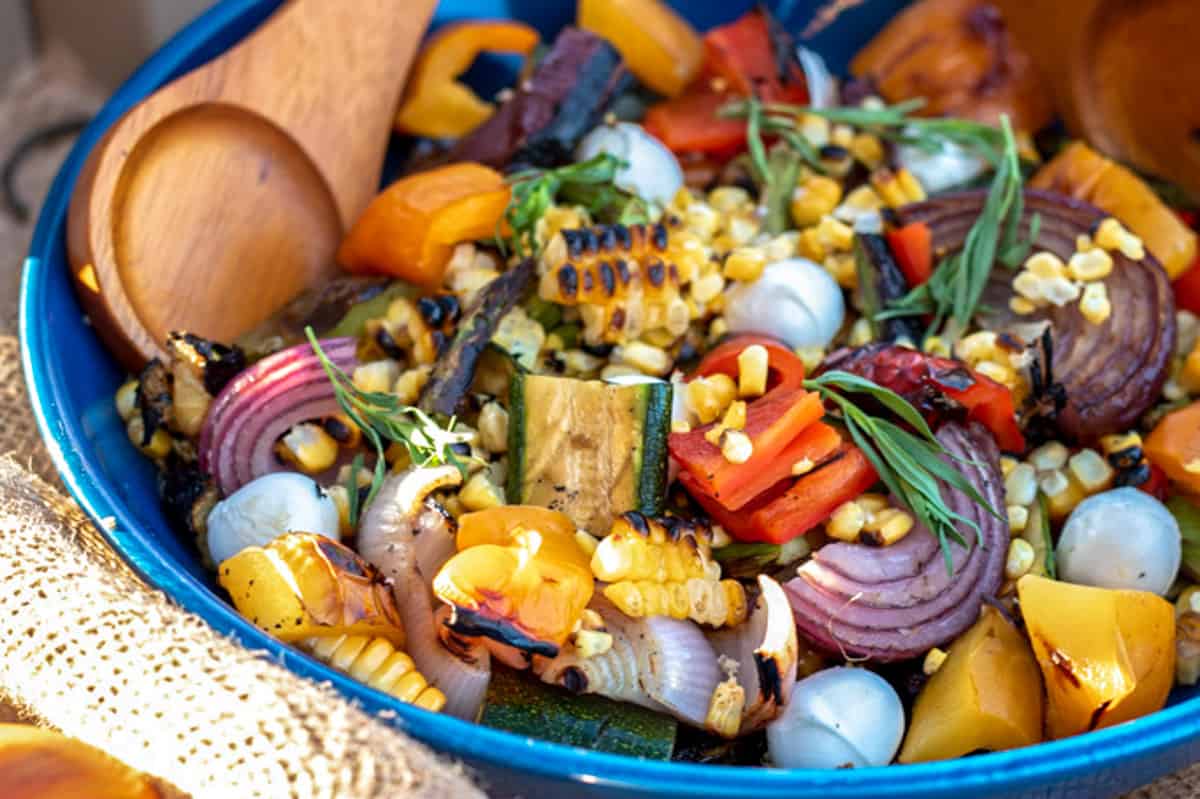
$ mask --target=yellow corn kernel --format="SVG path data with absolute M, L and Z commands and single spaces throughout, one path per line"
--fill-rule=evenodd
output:
M 854 322 L 851 328 L 849 336 L 849 344 L 852 346 L 861 346 L 870 343 L 874 338 L 869 321 L 863 317 Z
M 752 247 L 742 247 L 731 251 L 724 261 L 723 274 L 727 279 L 745 282 L 752 282 L 758 279 L 762 274 L 767 262 L 766 254 L 760 249 Z
M 697 378 L 687 383 L 685 400 L 688 408 L 699 420 L 703 424 L 711 423 L 724 413 L 728 406 L 737 396 L 737 387 L 732 378 L 722 373 L 706 377 Z
M 673 358 L 664 350 L 639 341 L 634 341 L 614 349 L 613 358 L 619 362 L 633 367 L 644 374 L 658 376 L 666 375 L 670 370 L 673 364 Z
M 803 179 L 794 191 L 791 199 L 790 210 L 793 221 L 798 228 L 805 228 L 815 225 L 826 215 L 832 213 L 842 198 L 842 186 L 838 181 L 826 176 L 813 174 Z
M 593 555 L 599 544 L 599 540 L 586 531 L 581 529 L 577 529 L 575 535 L 575 540 L 580 547 L 589 557 Z
M 480 411 L 478 421 L 479 442 L 484 449 L 495 454 L 506 452 L 508 447 L 508 432 L 509 418 L 507 410 L 497 402 L 492 401 L 485 404 Z
M 888 499 L 885 495 L 877 493 L 863 493 L 854 500 L 863 510 L 869 517 L 889 507 Z
M 119 417 L 127 423 L 137 410 L 137 404 L 139 381 L 130 379 L 119 387 L 114 398 L 115 407 Z
M 975 364 L 974 367 L 975 371 L 982 375 L 1011 388 L 1017 379 L 1016 372 L 1009 366 L 991 361 L 983 361 Z
M 676 433 L 686 433 L 690 432 L 692 428 L 688 421 L 684 419 L 674 419 L 671 424 L 671 432 Z
M 822 260 L 822 265 L 842 288 L 852 290 L 857 288 L 858 276 L 854 255 L 847 253 L 837 253 L 828 256 Z M 858 321 L 866 321 L 864 318 Z
M 407 370 L 398 377 L 392 389 L 392 393 L 405 405 L 416 405 L 421 393 L 428 381 L 432 371 L 432 365 L 421 365 Z
M 1005 563 L 1005 575 L 1007 579 L 1016 580 L 1028 573 L 1032 567 L 1035 557 L 1035 553 L 1031 544 L 1023 538 L 1014 538 L 1010 543 Z
M 721 223 L 721 216 L 713 207 L 701 202 L 696 202 L 688 206 L 684 214 L 684 223 L 688 231 L 694 234 L 703 242 L 708 242 L 716 235 Z
M 1024 297 L 1012 297 L 1009 301 L 1010 310 L 1019 315 L 1027 315 L 1032 313 L 1037 310 L 1038 306 L 1028 299 Z
M 813 470 L 815 464 L 810 458 L 806 457 L 795 462 L 792 467 L 791 474 L 795 476 L 801 476 Z
M 736 430 L 726 430 L 721 437 L 721 452 L 725 460 L 731 463 L 739 464 L 748 461 L 753 454 L 753 445 L 749 437 L 743 432 Z
M 863 508 L 854 501 L 848 501 L 837 507 L 826 523 L 825 528 L 826 534 L 838 540 L 850 542 L 856 542 L 867 520 L 867 515 Z
M 1200 340 L 1185 359 L 1178 375 L 1178 381 L 1182 387 L 1190 393 L 1200 392 Z
M 1007 478 L 1020 462 L 1017 459 L 1008 455 L 1002 455 L 1000 459 L 1000 466 L 1003 478 Z
M 765 394 L 768 376 L 768 354 L 766 348 L 759 344 L 755 344 L 745 348 L 739 355 L 737 359 L 739 376 L 738 381 L 738 396 L 743 397 L 756 397 Z
M 1009 503 L 1025 506 L 1029 506 L 1035 501 L 1037 492 L 1037 476 L 1034 467 L 1027 463 L 1018 463 L 1005 478 L 1005 491 Z
M 728 250 L 748 243 L 756 237 L 761 232 L 761 222 L 754 216 L 752 208 L 749 212 L 736 214 L 731 216 L 725 220 L 725 237 L 727 246 L 718 246 L 718 249 Z
M 396 648 L 385 639 L 343 635 L 314 637 L 306 640 L 303 645 L 318 659 L 352 676 L 371 687 L 389 694 L 404 702 L 437 712 L 444 707 L 446 699 L 442 692 L 428 683 L 407 654 Z
M 870 176 L 870 184 L 888 207 L 895 208 L 902 206 L 908 202 L 906 194 L 895 173 L 887 167 L 883 167 L 872 172 Z
M 1110 317 L 1112 310 L 1105 284 L 1101 282 L 1086 283 L 1079 305 L 1080 313 L 1093 324 L 1102 324 Z
M 1019 505 L 1008 505 L 1006 510 L 1010 529 L 1013 532 L 1019 532 L 1024 531 L 1028 523 L 1029 510 L 1025 506 Z
M 690 293 L 697 303 L 706 305 L 722 293 L 725 286 L 725 280 L 719 272 L 714 272 L 695 279 L 690 285 Z
M 1102 436 L 1100 440 L 1101 448 L 1105 455 L 1111 455 L 1125 451 L 1134 448 L 1140 449 L 1143 444 L 1142 437 L 1135 431 L 1131 431 L 1125 433 L 1117 434 L 1113 434 Z
M 938 357 L 948 357 L 952 354 L 949 346 L 944 339 L 938 336 L 927 336 L 922 343 L 921 349 L 925 352 Z
M 733 675 L 718 684 L 711 697 L 704 724 L 706 729 L 724 738 L 731 739 L 737 736 L 741 726 L 745 702 L 745 689 Z
M 604 654 L 612 648 L 613 638 L 611 634 L 605 631 L 581 629 L 575 633 L 573 641 L 575 650 L 581 657 L 588 658 Z
M 745 428 L 747 413 L 747 405 L 745 401 L 738 400 L 731 403 L 723 416 L 721 424 L 728 430 L 741 430 Z
M 948 655 L 946 651 L 935 647 L 929 650 L 923 661 L 923 673 L 928 676 L 931 676 L 938 671 L 945 661 Z
M 1023 265 L 1024 270 L 1039 278 L 1047 279 L 1066 276 L 1067 272 L 1067 267 L 1059 257 L 1052 252 L 1040 251 L 1028 257 Z
M 293 465 L 306 474 L 314 475 L 331 468 L 336 463 L 339 453 L 338 443 L 316 423 L 306 422 L 294 426 L 276 443 L 275 452 L 280 459 Z
M 981 331 L 965 336 L 957 341 L 954 346 L 955 356 L 969 364 L 995 358 L 997 349 L 997 334 L 992 331 Z
M 354 370 L 352 377 L 352 381 L 355 387 L 363 392 L 382 393 L 389 393 L 400 374 L 399 364 L 390 360 L 377 360 L 361 365 Z
M 834 211 L 834 215 L 841 220 L 851 222 L 864 213 L 879 211 L 884 205 L 883 199 L 879 195 L 871 186 L 865 184 L 848 193 L 842 202 Z
M 1042 282 L 1041 291 L 1043 299 L 1059 307 L 1075 301 L 1080 297 L 1081 291 L 1079 284 L 1065 278 L 1053 278 Z
M 334 504 L 337 509 L 339 517 L 339 534 L 343 536 L 348 535 L 353 532 L 350 524 L 349 503 L 349 492 L 344 484 L 333 484 L 324 489 L 326 494 Z
M 1091 449 L 1084 449 L 1069 458 L 1067 466 L 1069 474 L 1089 494 L 1097 493 L 1111 487 L 1115 477 L 1115 471 L 1103 456 Z
M 911 515 L 898 508 L 886 508 L 872 514 L 865 524 L 859 540 L 865 535 L 870 542 L 878 546 L 889 546 L 903 539 L 913 528 L 915 521 Z
M 1183 470 L 1189 474 L 1200 474 L 1200 458 L 1196 458 L 1190 460 L 1183 465 Z
M 768 263 L 786 259 L 796 255 L 799 235 L 798 231 L 788 231 L 773 238 L 764 246 L 764 253 Z
M 928 196 L 919 180 L 910 171 L 905 168 L 901 168 L 896 174 L 896 178 L 908 202 L 911 203 L 924 201 Z
M 826 118 L 813 114 L 804 114 L 799 120 L 798 125 L 799 133 L 811 143 L 813 147 L 820 148 L 830 143 L 832 125 Z
M 1145 257 L 1145 248 L 1141 239 L 1129 231 L 1119 222 L 1115 219 L 1110 217 L 1103 220 L 1096 229 L 1095 238 L 1096 245 L 1110 251 L 1119 251 L 1128 258 L 1135 260 L 1140 260 Z
M 855 131 L 850 125 L 843 123 L 834 123 L 831 128 L 829 143 L 834 146 L 848 149 L 852 143 Z
M 1073 279 L 1083 281 L 1094 281 L 1103 279 L 1111 273 L 1113 268 L 1113 259 L 1107 252 L 1101 249 L 1094 249 L 1084 252 L 1077 252 L 1071 256 L 1067 266 L 1069 276 Z
M 795 348 L 794 352 L 801 361 L 805 368 L 805 372 L 810 374 L 814 372 L 824 359 L 826 354 L 824 348 L 819 345 L 810 345 Z
M 1051 517 L 1056 520 L 1066 517 L 1085 496 L 1083 488 L 1068 476 L 1066 472 L 1059 470 L 1055 470 L 1040 475 L 1038 482 L 1039 487 L 1046 496 Z
M 1062 469 L 1066 465 L 1069 455 L 1069 451 L 1061 442 L 1051 441 L 1039 447 L 1029 454 L 1027 461 L 1035 470 L 1039 472 Z
M 885 157 L 885 151 L 881 141 L 876 135 L 860 132 L 853 137 L 848 148 L 857 160 L 869 170 L 874 170 L 883 164 Z
M 707 199 L 709 205 L 720 213 L 732 213 L 752 204 L 752 200 L 749 194 L 745 189 L 738 186 L 720 186 L 710 192 Z
M 854 241 L 854 233 L 853 228 L 830 215 L 823 216 L 817 226 L 817 234 L 827 251 L 831 250 L 837 252 L 848 252 L 853 249 Z
M 486 471 L 480 471 L 469 478 L 459 491 L 458 496 L 464 507 L 468 511 L 477 511 L 505 504 L 505 500 L 502 492 L 488 477 Z
M 822 261 L 827 254 L 827 248 L 818 232 L 816 224 L 801 231 L 797 241 L 797 249 L 800 256 L 815 261 Z

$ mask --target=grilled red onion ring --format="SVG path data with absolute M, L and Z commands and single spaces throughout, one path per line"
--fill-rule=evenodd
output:
M 230 381 L 213 402 L 201 431 L 199 443 L 199 462 L 201 469 L 213 476 L 222 494 L 227 496 L 256 477 L 285 469 L 274 454 L 274 446 L 279 437 L 297 423 L 334 414 L 340 410 L 328 377 L 309 344 L 304 342 L 262 360 Z M 350 372 L 357 366 L 354 338 L 322 340 L 321 346 L 329 359 L 343 371 Z
M 837 542 L 821 547 L 785 586 L 801 634 L 818 647 L 841 655 L 863 657 L 885 662 L 911 658 L 953 639 L 976 620 L 983 598 L 994 593 L 1000 585 L 1009 537 L 1008 523 L 994 517 L 965 494 L 943 485 L 942 496 L 947 508 L 978 524 L 979 533 L 961 521 L 956 527 L 968 546 L 964 547 L 950 541 L 954 574 L 948 573 L 938 539 L 920 523 L 902 541 L 884 548 Z M 946 423 L 936 435 L 953 460 L 945 459 L 959 469 L 990 505 L 1002 515 L 1006 506 L 997 445 L 991 434 L 980 424 Z
M 1176 337 L 1175 307 L 1170 283 L 1160 264 L 1150 255 L 1136 262 L 1119 253 L 1111 253 L 1115 268 L 1104 281 L 1113 310 L 1108 320 L 1098 325 L 1087 321 L 1075 303 L 1045 309 L 1021 318 L 1007 312 L 1014 273 L 998 265 L 983 302 L 998 311 L 992 322 L 1003 326 L 1041 320 L 1049 321 L 1053 345 L 1052 378 L 1066 389 L 1066 405 L 1052 420 L 1061 434 L 1075 441 L 1091 441 L 1102 435 L 1129 429 L 1157 398 L 1166 379 Z M 1075 251 L 1076 236 L 1090 232 L 1107 214 L 1089 204 L 1051 192 L 1026 190 L 1022 228 L 1025 233 L 1033 213 L 1040 215 L 1040 227 L 1033 251 L 1048 250 L 1066 262 Z M 981 190 L 942 196 L 899 209 L 903 224 L 921 222 L 930 226 L 935 259 L 961 249 L 967 233 L 981 212 L 986 195 Z

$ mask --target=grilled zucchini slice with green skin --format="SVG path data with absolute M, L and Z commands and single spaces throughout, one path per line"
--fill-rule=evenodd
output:
M 580 527 L 599 537 L 608 533 L 613 517 L 635 509 L 647 515 L 660 515 L 665 499 L 667 456 L 666 444 L 671 422 L 672 387 L 664 381 L 624 385 L 540 375 L 517 374 L 510 388 L 508 499 L 510 503 L 539 505 L 564 512 Z
M 599 751 L 657 760 L 666 760 L 672 757 L 678 724 L 674 719 L 639 706 L 620 703 L 592 694 L 576 695 L 503 667 L 495 667 L 488 688 L 481 720 L 484 725 L 540 739 Z

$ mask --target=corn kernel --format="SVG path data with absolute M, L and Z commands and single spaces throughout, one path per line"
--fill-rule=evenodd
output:
M 1035 553 L 1031 544 L 1023 538 L 1014 538 L 1010 543 L 1005 564 L 1005 577 L 1011 580 L 1019 579 L 1030 571 L 1034 563 Z
M 849 125 L 845 123 L 836 123 L 831 128 L 829 144 L 836 146 L 849 149 L 852 143 L 855 134 L 853 128 Z
M 872 172 L 869 179 L 870 184 L 888 207 L 897 208 L 907 203 L 906 195 L 894 172 L 888 168 L 884 167 Z
M 1039 301 L 1044 299 L 1042 293 L 1043 279 L 1028 271 L 1021 271 L 1014 278 L 1012 282 L 1012 287 L 1020 296 L 1032 301 Z
M 905 168 L 901 168 L 896 174 L 897 180 L 907 201 L 911 203 L 923 201 L 928 197 L 918 178 Z
M 1083 281 L 1094 281 L 1103 279 L 1111 273 L 1113 268 L 1113 261 L 1111 256 L 1105 251 L 1101 249 L 1093 249 L 1085 252 L 1078 252 L 1071 256 L 1067 267 L 1069 276 L 1073 279 Z
M 1012 297 L 1009 301 L 1010 310 L 1019 315 L 1027 315 L 1036 311 L 1038 306 L 1025 297 Z
M 141 445 L 142 435 L 140 431 L 143 429 L 141 417 L 135 415 L 130 420 L 127 427 L 130 437 L 143 454 L 153 459 L 165 458 L 170 452 L 172 448 L 172 439 L 165 429 L 159 428 L 154 431 L 149 441 L 145 446 Z
M 939 336 L 927 336 L 923 342 L 921 347 L 923 351 L 937 357 L 949 357 L 951 354 L 950 348 L 944 339 Z
M 726 430 L 722 436 L 721 452 L 726 461 L 737 464 L 744 463 L 749 460 L 753 453 L 753 445 L 749 437 L 743 432 L 736 430 Z
M 699 304 L 707 304 L 719 295 L 724 289 L 725 281 L 722 275 L 718 272 L 713 273 L 703 276 L 693 281 L 690 286 L 691 295 Z
M 810 345 L 795 348 L 794 352 L 801 361 L 804 366 L 806 374 L 814 372 L 824 359 L 825 355 L 825 349 L 819 345 Z
M 720 212 L 728 214 L 739 210 L 751 204 L 752 200 L 748 192 L 740 186 L 720 186 L 710 192 L 707 199 L 710 206 Z
M 661 348 L 652 346 L 639 341 L 634 341 L 615 349 L 613 355 L 614 359 L 621 363 L 631 366 L 648 375 L 661 376 L 668 374 L 673 364 L 673 360 L 669 354 Z
M 349 493 L 345 484 L 333 484 L 324 489 L 325 493 L 334 504 L 337 509 L 339 518 L 339 534 L 344 536 L 353 533 L 350 523 L 350 512 Z
M 415 405 L 431 374 L 432 367 L 428 365 L 421 365 L 405 371 L 397 378 L 391 392 L 405 405 Z
M 799 121 L 798 128 L 800 134 L 811 143 L 814 148 L 821 148 L 830 143 L 831 129 L 831 123 L 826 118 L 813 114 L 804 114 Z
M 1007 505 L 1007 514 L 1010 530 L 1014 532 L 1019 532 L 1024 530 L 1027 525 L 1029 512 L 1027 507 L 1020 505 Z
M 1070 457 L 1068 461 L 1068 472 L 1079 484 L 1086 491 L 1090 494 L 1105 490 L 1111 486 L 1115 477 L 1115 471 L 1109 464 L 1104 457 L 1094 450 L 1090 449 L 1084 449 Z
M 842 198 L 842 185 L 837 181 L 824 175 L 810 175 L 802 180 L 794 191 L 791 199 L 790 210 L 793 221 L 798 228 L 805 228 L 815 225 L 825 216 L 833 212 Z
M 869 185 L 864 184 L 850 192 L 833 212 L 835 217 L 844 222 L 851 224 L 862 214 L 880 211 L 884 205 L 883 201 L 875 190 Z
M 1051 441 L 1039 447 L 1029 454 L 1027 461 L 1038 472 L 1062 469 L 1067 463 L 1069 452 L 1061 442 Z
M 398 364 L 390 360 L 378 360 L 361 365 L 354 370 L 352 377 L 352 381 L 355 387 L 361 391 L 376 393 L 389 393 L 401 373 Z
M 293 426 L 279 441 L 275 447 L 276 455 L 281 459 L 294 465 L 306 474 L 314 475 L 331 468 L 336 463 L 339 453 L 337 442 L 317 424 L 306 422 Z
M 928 676 L 931 676 L 939 670 L 949 654 L 945 651 L 936 647 L 929 650 L 923 662 L 922 667 L 923 673 Z
M 1200 474 L 1200 458 L 1196 458 L 1188 461 L 1183 466 L 1184 471 L 1190 474 Z
M 738 368 L 738 396 L 743 397 L 755 397 L 760 396 L 766 392 L 768 373 L 768 352 L 762 345 L 755 344 L 745 348 L 738 356 L 737 360 Z
M 849 344 L 852 346 L 861 346 L 870 343 L 873 339 L 873 333 L 869 322 L 864 318 L 860 318 L 854 322 L 851 328 L 849 336 Z
M 686 228 L 703 242 L 709 242 L 720 228 L 721 216 L 716 210 L 706 204 L 697 202 L 689 205 L 684 214 L 684 221 Z
M 764 252 L 768 263 L 790 258 L 796 255 L 799 235 L 798 231 L 788 231 L 773 238 L 765 245 Z
M 857 288 L 858 276 L 854 255 L 846 253 L 830 254 L 822 260 L 822 265 L 842 288 L 853 290 Z
M 468 479 L 458 493 L 458 497 L 467 511 L 477 511 L 505 504 L 504 496 L 498 487 L 492 483 L 484 471 L 480 471 Z
M 1140 260 L 1145 257 L 1144 245 L 1141 239 L 1127 230 L 1120 222 L 1112 218 L 1106 218 L 1097 227 L 1095 235 L 1095 243 L 1106 250 L 1117 250 L 1127 257 L 1133 260 Z
M 703 424 L 711 423 L 721 415 L 736 396 L 737 389 L 731 378 L 726 375 L 719 374 L 695 379 L 686 384 L 686 404 L 689 411 Z
M 1007 455 L 1002 455 L 1000 459 L 1000 466 L 1003 478 L 1007 478 L 1020 462 L 1014 457 Z
M 864 511 L 868 517 L 881 511 L 888 508 L 888 501 L 887 497 L 881 494 L 873 493 L 864 493 L 858 497 L 855 501 Z
M 731 403 L 725 413 L 722 419 L 721 425 L 729 430 L 740 430 L 744 429 L 746 423 L 747 409 L 746 401 L 738 400 Z
M 848 148 L 855 157 L 869 170 L 873 170 L 882 165 L 886 155 L 881 140 L 873 134 L 862 132 L 854 136 Z
M 574 634 L 574 649 L 582 658 L 590 658 L 606 653 L 612 648 L 613 638 L 610 633 L 603 631 L 581 629 Z
M 980 374 L 1005 386 L 1010 386 L 1016 381 L 1016 374 L 1014 370 L 1007 366 L 991 361 L 983 361 L 978 363 L 974 367 L 975 371 Z
M 502 453 L 507 451 L 508 445 L 508 429 L 509 419 L 507 410 L 497 402 L 492 401 L 487 403 L 481 408 L 478 420 L 479 441 L 483 448 L 492 453 Z
M 727 279 L 748 282 L 758 280 L 766 266 L 767 260 L 765 253 L 759 248 L 742 247 L 734 250 L 726 257 L 723 267 L 723 274 Z
M 617 378 L 644 376 L 644 373 L 632 366 L 625 364 L 609 364 L 602 369 L 599 375 L 601 380 L 611 380 Z
M 825 525 L 826 534 L 838 540 L 850 542 L 856 542 L 867 520 L 867 515 L 863 508 L 854 501 L 847 501 L 836 508 Z
M 1200 392 L 1200 343 L 1195 347 L 1185 358 L 1178 375 L 1178 383 L 1190 393 Z
M 792 467 L 791 474 L 795 476 L 801 476 L 811 471 L 815 467 L 815 463 L 809 458 L 805 457 L 795 462 Z
M 725 234 L 732 246 L 721 248 L 728 249 L 747 244 L 761 232 L 761 223 L 757 218 L 751 215 L 740 214 L 727 218 L 725 226 Z
M 731 739 L 736 737 L 740 729 L 746 700 L 745 689 L 733 675 L 718 683 L 711 696 L 704 723 L 704 728 L 721 737 Z
M 1018 463 L 1005 478 L 1005 490 L 1009 503 L 1025 506 L 1031 505 L 1036 498 L 1037 490 L 1036 474 L 1034 468 L 1027 463 Z
M 1065 276 L 1068 268 L 1056 254 L 1046 251 L 1040 251 L 1030 256 L 1023 265 L 1024 269 L 1037 277 L 1045 279 Z
M 137 380 L 130 380 L 121 385 L 115 395 L 115 405 L 119 418 L 126 422 L 136 413 L 138 388 L 139 384 Z
M 853 228 L 830 215 L 823 216 L 817 226 L 817 234 L 827 251 L 848 252 L 854 247 L 854 233 Z
M 913 517 L 903 510 L 896 508 L 887 508 L 873 514 L 863 528 L 863 533 L 871 533 L 870 539 L 876 546 L 890 546 L 903 538 L 911 531 L 915 522 Z
M 990 331 L 980 331 L 961 338 L 954 344 L 954 354 L 961 360 L 969 364 L 975 363 L 995 356 L 997 345 L 997 333 Z
M 1081 314 L 1093 324 L 1102 324 L 1110 317 L 1112 309 L 1105 284 L 1100 281 L 1086 284 L 1079 306 Z
M 1196 613 L 1200 614 L 1200 586 L 1192 585 L 1184 589 L 1176 599 L 1176 615 L 1177 617 L 1185 613 Z
M 674 419 L 671 424 L 671 432 L 676 433 L 687 433 L 691 431 L 691 426 L 687 420 L 683 419 Z
M 819 234 L 815 224 L 801 231 L 797 241 L 797 250 L 799 255 L 810 260 L 819 261 L 823 260 L 827 254 L 826 247 Z

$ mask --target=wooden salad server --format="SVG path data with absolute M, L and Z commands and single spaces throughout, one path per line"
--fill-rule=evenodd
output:
M 1084 137 L 1107 154 L 1186 188 L 1194 198 L 1200 199 L 1200 15 L 1199 0 L 996 0 L 1010 29 L 1034 61 L 1071 132 Z
M 224 342 L 238 337 L 303 291 L 337 274 L 334 255 L 340 240 L 376 192 L 394 114 L 410 66 L 437 0 L 289 0 L 252 34 L 223 55 L 155 92 L 117 122 L 90 154 L 73 194 L 68 221 L 68 251 L 78 293 L 96 330 L 126 368 L 137 371 L 149 358 L 161 356 L 168 331 L 183 330 Z

